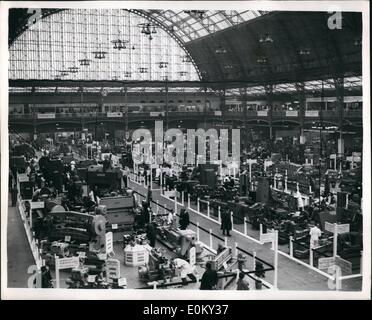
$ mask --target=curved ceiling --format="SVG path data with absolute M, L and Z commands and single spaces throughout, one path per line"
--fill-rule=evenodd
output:
M 326 12 L 255 12 L 251 11 L 234 15 L 237 11 L 203 11 L 201 16 L 200 10 L 195 10 L 191 12 L 163 10 L 133 10 L 164 28 L 190 55 L 200 73 L 202 82 L 213 88 L 239 87 L 301 82 L 331 78 L 360 76 L 362 68 L 361 42 L 362 30 L 362 13 L 350 12 L 342 12 L 342 30 L 332 30 L 328 28 L 328 21 L 330 14 Z M 25 10 L 21 13 L 19 8 L 17 12 L 10 11 L 10 26 L 9 43 L 13 42 L 15 38 L 25 30 L 24 26 L 30 14 Z M 53 14 L 55 10 L 44 9 L 42 13 L 46 15 Z
M 187 52 L 178 41 L 156 24 L 150 21 L 145 17 L 131 11 L 116 9 L 76 9 L 61 11 L 45 17 L 33 24 L 14 41 L 9 49 L 9 79 L 56 80 L 119 80 L 162 81 L 166 79 L 170 81 L 195 81 L 199 80 L 198 72 Z

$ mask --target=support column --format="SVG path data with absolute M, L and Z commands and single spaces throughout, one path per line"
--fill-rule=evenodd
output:
M 204 124 L 204 129 L 207 130 L 207 123 L 206 125 L 207 121 L 207 97 L 206 99 L 207 93 L 207 87 L 205 87 L 204 90 L 204 108 L 203 112 Z
M 306 106 L 306 97 L 305 86 L 304 82 L 299 82 L 301 83 L 295 83 L 296 89 L 298 95 L 299 103 L 299 111 L 300 131 L 300 144 L 305 144 L 306 142 L 306 138 L 303 131 L 304 129 L 305 116 Z
M 129 138 L 128 123 L 129 112 L 128 101 L 127 92 L 127 88 L 128 87 L 124 86 L 124 98 L 125 106 L 124 113 L 125 131 L 124 136 L 126 144 Z
M 240 90 L 241 98 L 243 106 L 243 110 L 244 126 L 244 136 L 243 134 L 244 142 L 244 150 L 247 151 L 248 142 L 248 138 L 247 119 L 247 97 L 247 87 L 244 87 L 244 88 Z
M 344 115 L 344 77 L 334 78 L 334 82 L 336 94 L 336 109 L 338 120 L 339 131 L 340 135 L 338 141 L 338 150 L 337 152 L 339 157 L 342 158 L 344 157 L 344 140 L 342 136 L 342 132 Z
M 221 93 L 221 102 L 220 107 L 222 115 L 222 122 L 223 126 L 225 124 L 226 112 L 226 88 L 224 88 Z
M 270 134 L 270 138 L 272 141 L 273 137 L 272 123 L 273 113 L 273 108 L 272 104 L 273 104 L 272 98 L 273 92 L 273 85 L 269 84 L 267 85 L 265 85 L 265 90 L 266 100 L 269 107 L 268 112 L 269 126 Z
M 168 79 L 166 76 L 165 81 L 165 110 L 166 126 L 166 132 L 169 128 L 169 120 L 168 103 Z

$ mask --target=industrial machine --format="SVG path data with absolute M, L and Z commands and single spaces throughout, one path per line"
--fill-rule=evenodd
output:
M 164 227 L 162 228 L 158 228 L 158 234 L 157 239 L 161 242 L 172 251 L 176 252 L 177 256 L 181 258 L 188 258 L 189 251 L 192 247 L 196 247 L 196 253 L 197 255 L 202 252 L 202 248 L 196 238 L 196 234 L 193 230 L 187 229 L 188 230 L 183 230 L 172 228 L 168 228 Z
M 149 254 L 149 262 L 144 266 L 139 266 L 138 271 L 140 280 L 145 282 L 162 280 L 174 278 L 175 274 L 175 269 L 170 260 L 165 257 L 160 250 L 156 249 L 152 249 Z
M 106 206 L 106 214 L 105 216 L 110 229 L 111 228 L 113 232 L 124 231 L 131 230 L 133 227 L 135 215 L 133 211 L 135 205 L 133 196 L 127 195 L 119 195 L 121 196 L 107 197 L 101 198 L 100 205 Z M 113 228 L 113 224 L 115 227 Z
M 119 189 L 121 185 L 121 172 L 119 168 L 103 170 L 105 168 L 101 165 L 92 165 L 88 167 L 86 181 L 89 186 L 94 186 L 92 185 L 106 187 L 113 189 Z

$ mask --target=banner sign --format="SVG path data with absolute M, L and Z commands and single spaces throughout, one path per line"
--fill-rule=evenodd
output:
M 340 234 L 346 233 L 350 232 L 350 224 L 338 224 L 337 227 L 337 233 Z M 325 230 L 330 232 L 333 233 L 334 233 L 335 229 L 335 227 L 333 223 L 325 222 Z
M 38 113 L 37 116 L 38 119 L 55 119 L 55 113 Z
M 286 111 L 286 117 L 297 117 L 298 115 L 298 111 Z
M 319 258 L 318 261 L 318 269 L 322 270 L 326 270 L 331 267 L 333 266 L 337 266 L 341 268 L 342 275 L 351 274 L 352 272 L 352 265 L 353 264 L 348 261 L 337 256 L 335 257 L 323 258 Z
M 31 209 L 43 209 L 44 207 L 44 203 L 45 205 L 44 201 L 39 201 L 35 202 L 31 202 Z
M 26 173 L 21 173 L 23 174 L 18 174 L 18 180 L 20 183 L 23 182 L 28 182 L 29 180 L 29 178 Z
M 262 111 L 257 111 L 257 116 L 262 116 L 267 117 L 268 113 L 266 110 L 260 110 Z
M 106 254 L 109 254 L 113 252 L 113 234 L 112 232 L 108 232 L 107 234 L 106 232 L 105 238 L 106 242 L 105 240 L 106 250 Z
M 317 110 L 309 110 L 305 111 L 305 117 L 319 117 L 319 111 Z
M 55 260 L 58 261 L 57 266 L 57 267 L 59 270 L 64 269 L 74 268 L 79 266 L 79 257 L 71 257 L 67 258 L 60 258 Z
M 269 233 L 264 233 L 260 234 L 260 242 L 267 243 L 267 242 L 271 242 L 275 241 L 275 233 L 273 232 L 267 232 Z
M 108 259 L 106 262 L 106 268 L 107 278 L 115 279 L 119 279 L 120 277 L 120 261 L 116 259 Z
M 107 117 L 112 118 L 118 118 L 123 117 L 123 113 L 121 112 L 107 112 Z

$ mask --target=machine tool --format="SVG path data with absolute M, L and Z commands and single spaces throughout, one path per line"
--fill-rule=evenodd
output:
M 161 280 L 165 280 L 167 278 L 173 278 L 175 275 L 175 269 L 170 260 L 165 257 L 160 250 L 156 249 L 152 249 L 149 254 L 149 262 L 144 266 L 139 266 L 138 271 L 140 280 L 145 282 Z

